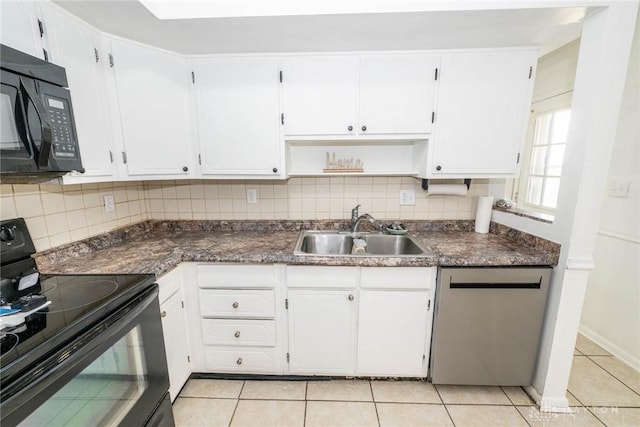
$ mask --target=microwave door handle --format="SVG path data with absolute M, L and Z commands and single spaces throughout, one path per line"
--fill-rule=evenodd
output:
M 42 139 L 37 162 L 39 167 L 46 167 L 48 164 L 51 152 L 52 136 L 51 124 L 49 122 L 49 118 L 48 113 L 41 99 L 35 91 L 25 83 L 24 79 L 20 76 L 20 85 L 29 100 L 33 105 L 39 117 L 40 121 L 42 135 Z M 28 117 L 28 115 L 25 111 L 26 116 Z

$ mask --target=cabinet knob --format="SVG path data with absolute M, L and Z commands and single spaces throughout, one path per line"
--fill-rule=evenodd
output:
M 166 311 L 162 311 L 161 313 L 161 317 L 163 318 L 166 317 L 167 314 Z
M 349 125 L 348 127 L 348 131 L 353 131 L 353 126 Z
M 240 331 L 236 331 L 234 334 L 235 339 L 236 338 L 239 338 L 240 336 Z
M 232 306 L 234 308 L 238 308 L 239 304 L 237 301 L 233 303 Z
M 367 127 L 366 126 L 362 126 L 361 129 L 363 132 L 367 130 Z
M 348 300 L 351 301 L 355 300 L 354 299 L 354 295 L 353 294 L 349 294 L 348 296 Z
M 236 363 L 237 365 L 241 365 L 243 363 L 243 359 L 241 357 L 237 359 Z
M 275 167 L 272 169 L 273 173 L 277 173 L 278 171 L 278 169 L 279 168 Z
M 189 171 L 188 170 L 188 167 L 185 166 L 181 169 L 185 172 Z
M 437 165 L 436 167 L 436 171 L 440 171 L 442 170 L 442 166 L 441 165 Z

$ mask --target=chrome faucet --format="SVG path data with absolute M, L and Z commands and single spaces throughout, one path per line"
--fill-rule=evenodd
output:
M 357 206 L 352 209 L 351 216 L 351 229 L 352 233 L 356 233 L 358 226 L 362 220 L 366 220 L 372 224 L 376 221 L 370 214 L 364 214 L 360 216 L 358 214 L 358 208 L 362 205 L 358 204 Z

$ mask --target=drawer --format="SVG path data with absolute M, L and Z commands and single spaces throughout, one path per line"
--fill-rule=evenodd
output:
M 273 318 L 275 314 L 275 294 L 273 290 L 236 290 L 214 289 L 200 289 L 199 293 L 200 315 L 206 317 L 258 317 Z
M 287 287 L 311 287 L 334 288 L 353 288 L 357 286 L 358 280 L 358 274 L 357 267 L 337 267 L 315 266 L 288 266 L 286 270 L 287 272 Z
M 274 287 L 277 283 L 276 269 L 274 265 L 197 265 L 197 283 L 200 288 L 240 288 Z
M 430 289 L 435 288 L 437 267 L 362 267 L 361 272 L 361 284 L 362 288 L 377 289 L 381 288 L 388 289 Z
M 275 320 L 246 320 L 224 319 L 202 319 L 202 335 L 204 344 L 219 345 L 252 346 L 260 346 L 271 347 L 275 346 L 276 340 Z
M 255 372 L 275 372 L 278 366 L 277 359 L 277 353 L 275 349 L 228 348 L 205 347 L 204 351 L 205 357 L 205 367 L 208 371 L 219 372 L 236 372 L 240 373 Z

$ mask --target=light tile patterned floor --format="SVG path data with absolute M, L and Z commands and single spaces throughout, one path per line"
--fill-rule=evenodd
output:
M 421 381 L 374 381 L 362 380 L 294 381 L 190 380 L 174 403 L 174 414 L 177 427 L 200 426 L 260 426 L 352 427 L 367 426 L 510 426 L 640 426 L 640 374 L 585 338 L 579 335 L 567 395 L 574 412 L 570 414 L 541 413 L 520 387 L 475 387 L 437 386 Z

